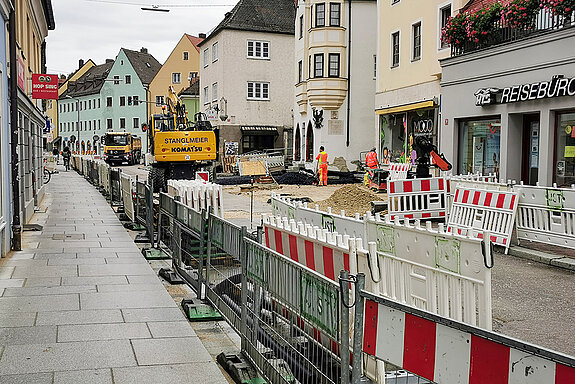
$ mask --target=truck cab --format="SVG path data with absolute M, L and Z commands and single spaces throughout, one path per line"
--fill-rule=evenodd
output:
M 126 162 L 131 165 L 139 163 L 142 156 L 142 147 L 140 138 L 127 132 L 109 132 L 104 135 L 103 140 L 105 146 L 104 149 L 104 160 L 109 164 Z

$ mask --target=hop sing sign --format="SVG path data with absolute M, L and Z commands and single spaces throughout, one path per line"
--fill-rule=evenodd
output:
M 36 74 L 32 74 L 32 98 L 37 99 L 58 99 L 58 75 Z

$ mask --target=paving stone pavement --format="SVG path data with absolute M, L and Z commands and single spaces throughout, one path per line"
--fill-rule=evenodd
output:
M 43 225 L 43 231 L 23 233 L 23 250 L 0 260 L 0 383 L 53 384 L 75 383 L 103 384 L 186 383 L 191 380 L 201 383 L 228 383 L 221 371 L 118 219 L 101 194 L 78 174 L 71 171 L 53 175 L 40 210 L 34 215 L 33 222 Z

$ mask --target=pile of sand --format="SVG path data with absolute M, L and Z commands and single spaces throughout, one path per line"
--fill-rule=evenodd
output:
M 339 213 L 343 208 L 347 216 L 353 216 L 357 212 L 362 214 L 371 209 L 371 202 L 385 200 L 385 194 L 378 194 L 359 184 L 354 184 L 350 185 L 347 185 L 337 190 L 327 199 L 315 203 L 319 205 L 320 210 L 327 211 L 327 207 L 331 207 L 333 213 Z M 315 205 L 311 204 L 309 205 L 313 207 Z

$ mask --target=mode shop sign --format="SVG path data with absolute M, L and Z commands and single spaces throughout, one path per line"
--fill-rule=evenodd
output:
M 474 103 L 478 106 L 519 102 L 566 96 L 575 96 L 575 78 L 566 78 L 562 75 L 555 75 L 551 80 L 512 86 L 501 89 L 499 88 L 482 88 L 475 92 L 476 102 Z
M 38 74 L 32 74 L 32 99 L 58 99 L 58 75 Z

